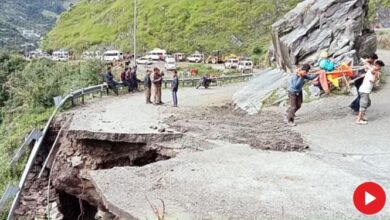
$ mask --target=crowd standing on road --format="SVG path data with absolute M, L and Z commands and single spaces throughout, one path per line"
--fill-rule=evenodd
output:
M 161 105 L 165 103 L 162 100 L 162 86 L 164 74 L 160 69 L 156 67 L 152 70 L 147 70 L 143 81 L 144 85 L 145 100 L 146 104 Z M 138 91 L 138 83 L 142 81 L 137 78 L 137 68 L 135 65 L 133 68 L 126 66 L 120 74 L 120 80 L 122 81 L 123 85 L 127 87 L 129 93 L 133 92 Z M 107 84 L 108 90 L 112 90 L 116 95 L 120 95 L 119 94 L 117 86 L 119 83 L 115 81 L 112 72 L 112 67 L 110 64 L 107 68 L 107 71 L 104 75 L 104 80 Z M 173 77 L 171 85 L 172 98 L 173 102 L 173 107 L 178 107 L 178 98 L 177 94 L 179 87 L 179 80 L 177 71 L 173 69 Z

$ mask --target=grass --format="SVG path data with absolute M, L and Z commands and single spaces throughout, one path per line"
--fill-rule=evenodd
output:
M 149 0 L 139 2 L 138 25 L 137 35 L 139 52 L 156 47 L 164 48 L 170 51 L 176 51 L 191 53 L 197 50 L 204 52 L 210 52 L 218 49 L 227 54 L 231 52 L 237 53 L 250 54 L 254 51 L 264 54 L 270 42 L 270 32 L 271 24 L 299 2 L 299 0 L 266 1 L 262 0 L 244 0 L 240 1 L 234 0 Z M 133 5 L 127 0 L 103 0 L 99 1 L 83 1 L 62 15 L 54 29 L 49 33 L 43 44 L 45 49 L 67 48 L 79 52 L 98 45 L 120 48 L 125 51 L 130 51 L 133 47 L 131 42 L 133 21 Z M 239 42 L 232 39 L 237 38 Z
M 275 89 L 268 98 L 266 98 L 263 102 L 263 108 L 265 108 L 273 106 L 274 104 L 279 98 L 277 93 L 277 89 Z
M 389 30 L 385 30 L 383 31 L 377 31 L 377 35 L 378 45 L 377 45 L 379 49 L 384 49 L 389 50 L 390 48 L 390 32 Z
M 68 63 L 54 62 L 46 59 L 36 60 L 26 63 L 22 60 L 7 56 L 0 57 L 0 81 L 2 88 L 0 107 L 1 118 L 0 127 L 0 193 L 3 193 L 8 183 L 16 183 L 19 179 L 20 174 L 23 171 L 26 158 L 20 161 L 15 168 L 10 168 L 9 163 L 15 150 L 19 147 L 22 142 L 24 137 L 35 128 L 39 129 L 43 128 L 54 109 L 53 97 L 68 94 L 71 90 L 85 87 L 91 85 L 95 85 L 102 82 L 101 74 L 104 66 L 103 63 L 92 61 L 84 63 Z

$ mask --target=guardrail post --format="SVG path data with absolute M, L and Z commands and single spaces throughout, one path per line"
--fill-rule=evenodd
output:
M 73 94 L 71 98 L 71 104 L 73 108 L 75 105 L 74 98 Z
M 167 81 L 164 81 L 165 90 L 167 87 Z
M 85 100 L 84 87 L 82 90 L 82 104 L 85 104 Z
M 101 99 L 103 95 L 104 85 L 101 85 L 100 94 Z

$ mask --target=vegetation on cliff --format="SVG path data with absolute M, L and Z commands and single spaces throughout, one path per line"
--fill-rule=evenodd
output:
M 210 52 L 217 49 L 226 52 L 243 52 L 247 54 L 263 52 L 267 51 L 270 40 L 270 32 L 271 24 L 297 4 L 300 0 L 277 0 L 273 1 L 259 0 L 199 0 L 195 1 L 189 0 L 149 0 L 147 1 L 139 1 L 138 28 L 137 36 L 139 41 L 138 46 L 139 52 L 156 47 L 164 48 L 170 51 L 181 51 L 190 53 L 196 50 Z M 43 45 L 45 49 L 53 49 L 64 48 L 73 49 L 80 52 L 96 45 L 103 45 L 120 48 L 126 51 L 133 48 L 131 39 L 133 35 L 132 29 L 133 25 L 133 1 L 121 0 L 105 0 L 95 1 L 80 2 L 62 15 L 57 24 L 44 41 Z
M 0 97 L 0 195 L 8 183 L 17 181 L 24 167 L 24 161 L 21 161 L 15 169 L 11 169 L 9 163 L 14 151 L 22 142 L 23 137 L 35 128 L 42 128 L 52 112 L 54 105 L 53 97 L 68 94 L 71 90 L 101 83 L 102 79 L 102 73 L 104 66 L 102 63 L 95 61 L 84 63 L 57 63 L 50 60 L 44 59 L 28 62 L 18 56 L 14 56 L 2 54 L 0 57 L 0 84 L 1 84 Z

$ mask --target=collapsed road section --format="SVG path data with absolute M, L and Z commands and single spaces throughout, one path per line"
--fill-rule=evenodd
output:
M 162 134 L 158 132 L 153 133 L 127 134 L 111 134 L 69 130 L 69 125 L 57 121 L 53 124 L 43 146 L 40 151 L 29 174 L 25 185 L 21 192 L 21 196 L 14 217 L 18 219 L 31 219 L 35 218 L 64 219 L 74 220 L 81 216 L 85 219 L 94 219 L 97 213 L 107 220 L 109 216 L 113 217 L 104 206 L 94 187 L 85 175 L 88 170 L 100 170 L 124 166 L 141 166 L 158 161 L 170 159 L 176 155 L 176 151 L 161 144 L 157 145 L 153 142 L 164 143 L 181 137 L 181 134 L 175 133 Z M 68 115 L 58 120 L 62 122 L 64 118 L 71 121 L 73 117 Z M 67 127 L 58 127 L 63 124 Z M 52 149 L 48 146 L 54 145 Z
M 220 147 L 215 141 L 225 141 L 242 144 L 248 144 L 255 149 L 290 151 L 301 151 L 307 148 L 299 134 L 283 126 L 283 120 L 281 114 L 273 112 L 264 113 L 263 116 L 248 116 L 232 106 L 224 104 L 230 99 L 232 94 L 241 85 L 232 85 L 211 90 L 200 90 L 201 96 L 208 95 L 208 99 L 199 99 L 193 103 L 194 98 L 183 101 L 181 109 L 173 109 L 167 106 L 158 107 L 142 104 L 142 95 L 129 96 L 103 99 L 99 102 L 75 109 L 58 117 L 51 125 L 50 132 L 29 174 L 14 215 L 16 219 L 44 218 L 73 220 L 82 215 L 85 220 L 100 217 L 104 219 L 123 218 L 127 219 L 127 212 L 121 211 L 106 200 L 107 195 L 97 187 L 90 172 L 95 171 L 110 172 L 114 168 L 136 168 L 147 167 L 152 164 L 159 164 L 164 161 L 171 160 L 179 155 L 189 155 L 207 151 Z M 192 90 L 183 91 L 183 96 L 193 97 Z M 120 181 L 116 176 L 111 176 L 109 184 Z M 272 118 L 279 118 L 275 123 L 271 123 Z M 116 196 L 132 196 L 120 193 Z M 251 139 L 258 140 L 257 144 Z

